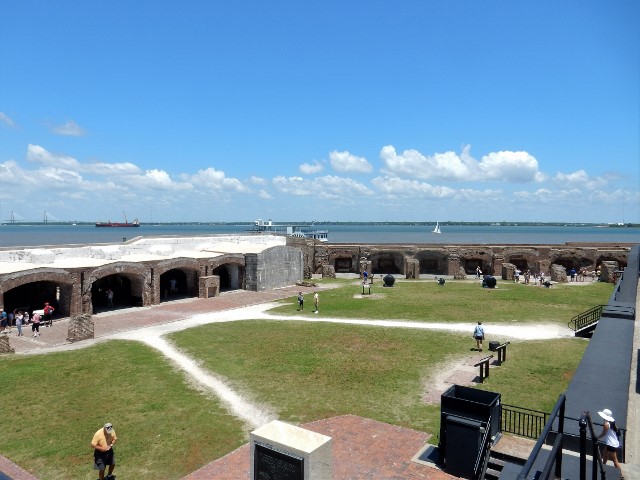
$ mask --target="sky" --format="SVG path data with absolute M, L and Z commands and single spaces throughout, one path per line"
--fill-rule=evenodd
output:
M 0 213 L 0 220 L 49 221 L 120 221 L 125 217 L 147 222 L 317 221 L 482 221 L 640 223 L 640 2 L 633 0 L 544 0 L 533 2 L 474 0 L 333 1 L 95 0 L 0 0 Z

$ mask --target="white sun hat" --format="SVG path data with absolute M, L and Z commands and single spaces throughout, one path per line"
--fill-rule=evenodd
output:
M 607 409 L 603 409 L 603 411 L 598 411 L 599 416 L 608 421 L 611 422 L 615 421 L 615 419 L 613 418 L 611 410 Z

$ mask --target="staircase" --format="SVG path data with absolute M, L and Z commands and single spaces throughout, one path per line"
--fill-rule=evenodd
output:
M 510 472 L 519 472 L 520 468 L 525 464 L 526 460 L 510 454 L 493 450 L 491 450 L 484 476 L 484 480 L 499 480 L 504 469 Z

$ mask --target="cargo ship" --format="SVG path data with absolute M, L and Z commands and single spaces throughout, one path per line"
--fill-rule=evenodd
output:
M 112 221 L 104 222 L 98 222 L 94 225 L 97 227 L 140 227 L 140 222 L 136 219 L 129 223 L 123 211 L 124 222 L 110 222 Z

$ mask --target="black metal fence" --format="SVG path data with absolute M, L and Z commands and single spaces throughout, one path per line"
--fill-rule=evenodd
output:
M 534 439 L 538 439 L 549 417 L 549 413 L 524 408 L 505 404 L 502 404 L 502 414 L 501 423 L 502 431 L 524 437 Z

